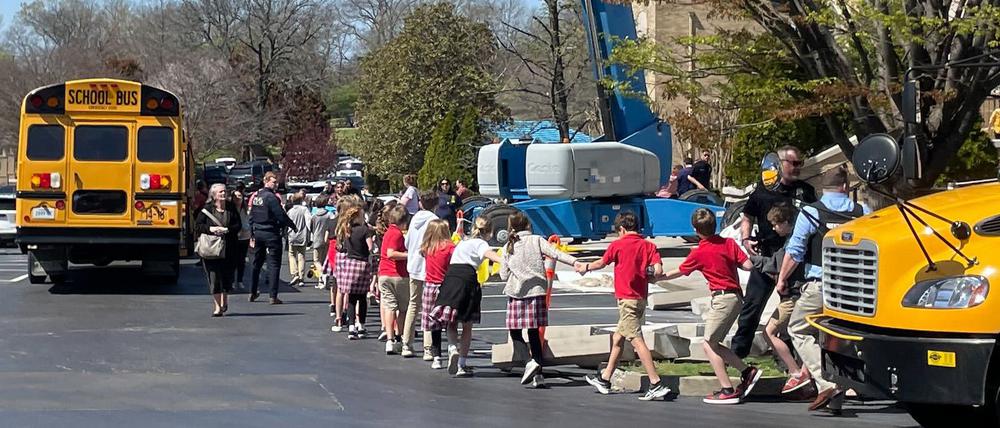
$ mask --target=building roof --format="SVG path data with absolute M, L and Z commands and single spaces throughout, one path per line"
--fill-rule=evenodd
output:
M 553 122 L 546 120 L 537 121 L 519 120 L 512 121 L 512 123 L 498 127 L 493 130 L 494 134 L 501 140 L 511 139 L 518 140 L 527 135 L 529 135 L 538 142 L 547 143 L 557 143 L 561 142 L 558 130 Z M 576 143 L 587 143 L 592 142 L 594 138 L 582 132 L 577 132 L 571 129 L 570 134 L 572 135 L 571 142 Z

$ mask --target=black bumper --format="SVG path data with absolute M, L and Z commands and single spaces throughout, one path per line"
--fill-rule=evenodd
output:
M 160 245 L 180 245 L 180 229 L 169 229 L 113 228 L 44 228 L 18 227 L 16 238 L 18 245 Z
M 873 333 L 864 326 L 848 324 L 827 318 L 819 321 L 821 325 L 843 337 L 823 332 L 820 339 L 823 350 L 823 373 L 840 385 L 850 387 L 867 396 L 888 398 L 904 402 L 964 405 L 984 405 L 987 375 L 991 358 L 996 342 L 995 338 L 969 336 L 927 337 L 926 332 L 897 331 Z M 846 339 L 842 336 L 861 337 L 861 341 Z

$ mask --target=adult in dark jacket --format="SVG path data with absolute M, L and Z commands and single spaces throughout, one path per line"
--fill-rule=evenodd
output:
M 441 219 L 448 221 L 451 230 L 455 231 L 457 223 L 457 218 L 456 214 L 462 203 L 462 199 L 452 190 L 449 180 L 445 178 L 440 180 L 437 192 L 439 200 L 438 206 L 435 210 L 435 214 Z
M 282 232 L 286 227 L 296 231 L 296 227 L 282 208 L 281 202 L 274 192 L 277 185 L 277 177 L 272 171 L 264 174 L 264 187 L 253 196 L 250 202 L 250 223 L 253 234 L 250 245 L 254 250 L 252 271 L 250 301 L 255 301 L 259 296 L 260 273 L 266 260 L 268 267 L 268 280 L 270 284 L 270 304 L 277 304 L 284 303 L 278 298 L 279 276 L 281 270 L 282 248 Z
M 218 183 L 211 186 L 208 200 L 204 208 L 198 212 L 195 223 L 195 231 L 199 236 L 205 233 L 223 237 L 225 242 L 222 257 L 217 259 L 203 259 L 203 265 L 214 302 L 213 318 L 221 316 L 228 310 L 228 296 L 234 281 L 234 275 L 239 256 L 239 249 L 238 235 L 243 226 L 236 206 L 227 201 L 225 184 Z

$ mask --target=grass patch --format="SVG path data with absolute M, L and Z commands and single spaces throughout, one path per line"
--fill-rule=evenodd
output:
M 714 373 L 709 363 L 693 362 L 682 362 L 660 361 L 656 363 L 657 373 L 662 376 L 714 376 Z M 750 357 L 744 360 L 749 364 L 754 365 L 763 371 L 763 376 L 768 377 L 782 377 L 786 375 L 783 369 L 773 358 L 765 357 Z M 626 364 L 621 367 L 625 370 L 639 372 L 645 372 L 640 363 L 637 361 L 631 365 Z M 740 374 L 733 368 L 727 368 L 728 373 L 732 376 L 739 376 Z

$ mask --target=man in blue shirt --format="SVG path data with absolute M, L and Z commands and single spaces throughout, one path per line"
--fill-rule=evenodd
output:
M 793 232 L 785 247 L 785 254 L 775 288 L 779 294 L 786 294 L 792 274 L 800 264 L 805 263 L 804 275 L 805 279 L 790 319 L 788 330 L 796 350 L 803 362 L 803 367 L 817 384 L 818 396 L 810 406 L 811 411 L 829 407 L 838 413 L 842 400 L 842 392 L 835 383 L 822 378 L 822 359 L 818 336 L 818 331 L 804 319 L 808 316 L 822 312 L 823 304 L 822 281 L 822 241 L 826 232 L 840 225 L 870 212 L 868 208 L 851 200 L 849 196 L 849 182 L 846 167 L 839 166 L 824 173 L 822 178 L 823 194 L 819 202 L 803 207 L 796 220 Z

